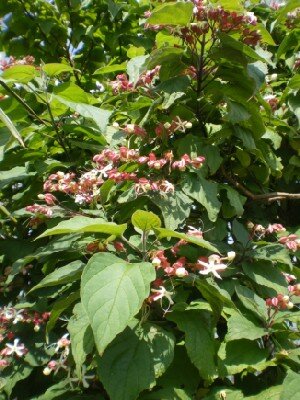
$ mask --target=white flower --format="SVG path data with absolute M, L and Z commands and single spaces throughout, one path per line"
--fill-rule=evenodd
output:
M 156 258 L 153 258 L 152 263 L 153 266 L 156 267 L 160 267 L 161 265 L 161 261 L 158 257 L 154 257 Z
M 227 259 L 229 262 L 233 261 L 236 256 L 236 253 L 233 251 L 231 251 L 227 253 Z
M 153 295 L 153 300 L 156 301 L 160 299 L 166 298 L 169 301 L 170 305 L 174 304 L 173 299 L 172 301 L 171 295 L 173 295 L 173 292 L 170 292 L 165 289 L 165 287 L 161 286 L 158 287 L 161 289 L 152 289 L 150 290 L 154 293 L 158 293 L 154 296 Z
M 99 177 L 102 178 L 107 178 L 108 176 L 107 172 L 108 172 L 113 169 L 113 165 L 111 164 L 109 164 L 99 170 Z
M 253 25 L 255 25 L 257 22 L 257 18 L 253 12 L 247 12 L 248 22 Z
M 187 270 L 183 267 L 180 267 L 176 269 L 175 274 L 177 277 L 181 278 L 187 275 L 188 275 L 188 274 Z
M 64 348 L 68 349 L 68 348 L 70 344 L 70 340 L 68 338 L 69 334 L 67 333 L 64 335 L 58 340 L 57 345 L 55 349 L 55 352 L 57 352 L 60 350 L 58 349 Z
M 15 354 L 20 357 L 24 355 L 26 352 L 26 350 L 24 344 L 18 344 L 20 340 L 19 338 L 15 339 L 13 344 L 6 343 L 7 350 L 6 351 L 6 355 L 11 355 Z
M 80 205 L 84 204 L 86 201 L 85 197 L 79 194 L 78 193 L 75 197 L 75 201 L 74 199 L 75 203 L 76 203 Z
M 227 267 L 227 265 L 220 262 L 220 257 L 217 255 L 212 255 L 208 257 L 208 261 L 207 263 L 201 260 L 198 260 L 198 264 L 199 264 L 204 267 L 204 269 L 198 272 L 203 275 L 207 275 L 211 273 L 216 277 L 220 279 L 222 279 L 218 272 L 219 271 L 225 270 Z

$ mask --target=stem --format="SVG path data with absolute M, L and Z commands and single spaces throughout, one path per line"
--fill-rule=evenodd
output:
M 144 231 L 143 230 L 142 237 L 142 246 L 143 258 L 144 262 L 147 256 L 147 242 L 148 234 Z
M 65 152 L 67 157 L 70 162 L 71 160 L 70 155 L 68 150 L 66 146 L 65 145 L 63 138 L 60 133 L 59 129 L 55 121 L 48 98 L 48 93 L 46 90 L 47 108 L 48 112 L 52 123 L 52 125 L 57 135 L 57 140 Z
M 16 93 L 4 82 L 1 79 L 0 81 L 0 85 L 16 99 L 28 112 L 31 117 L 34 118 L 41 123 L 46 126 L 48 126 L 48 124 L 38 116 L 32 108 Z

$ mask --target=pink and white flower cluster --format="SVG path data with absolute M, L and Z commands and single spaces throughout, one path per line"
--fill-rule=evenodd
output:
M 116 95 L 123 92 L 130 92 L 136 90 L 137 87 L 146 87 L 152 84 L 152 82 L 158 75 L 160 70 L 160 66 L 156 66 L 155 68 L 147 71 L 142 74 L 141 75 L 138 80 L 136 84 L 134 86 L 134 83 L 129 81 L 128 78 L 127 74 L 123 73 L 124 74 L 119 74 L 117 75 L 115 80 L 110 82 L 110 84 L 113 90 L 113 93 Z
M 198 40 L 199 36 L 207 34 L 211 29 L 212 35 L 216 35 L 219 32 L 240 32 L 242 41 L 249 45 L 255 45 L 260 41 L 261 37 L 259 31 L 253 28 L 257 23 L 257 19 L 253 12 L 241 13 L 226 11 L 220 6 L 215 7 L 211 5 L 207 5 L 203 0 L 193 0 L 194 4 L 193 15 L 193 19 L 188 26 L 180 29 L 177 27 L 162 25 L 152 25 L 146 22 L 145 27 L 147 29 L 158 31 L 166 28 L 174 34 L 179 36 L 189 44 L 195 46 Z M 149 11 L 145 13 L 145 17 L 148 18 L 152 15 Z

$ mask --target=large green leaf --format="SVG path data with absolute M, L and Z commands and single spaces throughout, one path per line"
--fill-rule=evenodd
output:
M 162 228 L 157 228 L 156 227 L 155 232 L 158 236 L 158 238 L 173 237 L 180 239 L 182 239 L 190 243 L 192 243 L 200 247 L 210 250 L 210 251 L 218 253 L 218 252 L 217 248 L 216 248 L 207 241 L 203 239 L 193 236 L 168 229 Z
M 174 355 L 174 338 L 172 334 L 153 324 L 147 323 L 139 325 L 138 322 L 133 320 L 129 327 L 115 338 L 113 342 L 106 349 L 102 357 L 98 359 L 99 374 L 104 385 L 112 400 L 131 400 L 136 399 L 138 395 L 143 389 L 150 388 L 154 383 L 156 378 L 162 375 L 171 363 Z
M 222 185 L 222 189 L 223 188 L 226 190 L 228 199 L 231 205 L 235 210 L 237 216 L 241 216 L 244 212 L 244 210 L 243 206 L 247 199 L 246 197 L 239 194 L 236 190 L 231 187 L 227 185 Z
M 280 395 L 280 400 L 298 400 L 299 398 L 300 377 L 299 374 L 291 370 L 289 370 L 283 382 L 283 389 Z
M 46 329 L 48 334 L 52 329 L 53 329 L 58 319 L 63 312 L 71 306 L 74 302 L 80 298 L 80 294 L 78 290 L 67 295 L 62 297 L 53 304 L 52 307 L 51 313 Z
M 250 58 L 255 60 L 259 60 L 263 62 L 265 61 L 257 52 L 250 47 L 235 39 L 231 36 L 227 34 L 223 33 L 220 33 L 219 36 L 221 42 L 223 46 L 231 48 L 238 51 L 242 53 L 246 56 Z
M 245 316 L 237 312 L 231 315 L 227 322 L 228 332 L 225 338 L 226 343 L 227 342 L 235 340 L 242 339 L 254 340 L 259 338 L 267 334 L 264 327 L 262 323 L 259 325 L 258 321 L 251 320 Z
M 89 318 L 94 334 L 96 346 L 100 354 L 102 354 L 107 345 L 114 339 L 116 335 L 124 330 L 130 321 L 138 312 L 143 302 L 149 294 L 150 290 L 150 284 L 155 278 L 155 271 L 153 267 L 150 263 L 129 263 L 109 253 L 100 253 L 94 255 L 89 261 L 84 270 L 82 277 L 81 290 L 82 304 Z
M 171 229 L 175 229 L 189 216 L 191 208 L 192 202 L 184 193 L 178 190 L 175 190 L 174 194 L 170 193 L 162 194 L 154 193 L 149 196 L 155 205 L 156 204 L 161 210 L 162 214 L 166 228 Z
M 260 285 L 266 286 L 266 287 L 274 289 L 275 293 L 273 294 L 287 292 L 287 285 L 286 280 L 279 269 L 273 266 L 272 262 L 264 260 L 264 261 L 253 262 L 249 263 L 250 262 L 243 262 L 242 266 L 244 273 L 248 276 L 255 282 Z
M 7 127 L 14 138 L 24 147 L 25 147 L 24 142 L 20 134 L 11 120 L 4 112 L 0 107 L 0 119 L 3 123 Z
M 93 75 L 97 75 L 95 76 L 102 75 L 112 73 L 120 71 L 125 71 L 126 69 L 126 64 L 125 62 L 121 64 L 115 64 L 109 65 L 99 68 L 95 71 Z
M 244 398 L 247 400 L 267 400 L 265 399 L 272 400 L 280 400 L 280 395 L 282 391 L 283 387 L 282 385 L 276 385 L 278 386 L 273 386 L 255 395 L 248 397 Z
M 284 245 L 273 243 L 275 244 L 270 244 L 262 246 L 257 247 L 248 254 L 255 259 L 262 260 L 277 262 L 285 264 L 292 266 L 291 261 L 288 250 L 283 246 Z
M 187 3 L 181 2 L 173 3 L 169 3 L 163 4 L 157 7 L 151 12 L 151 16 L 148 18 L 147 23 L 154 25 L 186 25 L 190 22 L 192 15 L 193 10 L 193 6 L 192 2 L 185 2 Z
M 84 310 L 81 303 L 78 303 L 74 308 L 73 315 L 70 319 L 68 325 L 68 330 L 70 334 L 71 345 L 71 349 L 72 353 L 76 366 L 76 372 L 77 376 L 81 379 L 82 375 L 82 366 L 85 361 L 88 354 L 92 352 L 94 345 L 93 333 L 89 321 L 89 319 Z
M 206 180 L 200 175 L 193 175 L 195 174 L 186 176 L 183 185 L 183 189 L 186 194 L 194 199 L 204 206 L 207 211 L 209 219 L 214 222 L 217 218 L 221 207 L 221 203 L 218 199 L 218 184 L 214 182 Z
M 114 223 L 107 222 L 103 219 L 99 218 L 94 218 L 79 216 L 77 216 L 70 219 L 61 222 L 55 227 L 47 230 L 36 239 L 38 239 L 43 237 L 62 234 L 79 233 L 85 233 L 89 232 L 98 233 L 102 233 L 119 236 L 123 234 L 127 227 L 127 224 L 118 225 Z
M 240 0 L 212 0 L 212 3 L 216 3 L 226 10 L 240 12 L 244 10 L 242 3 Z
M 145 232 L 158 228 L 160 228 L 161 224 L 161 222 L 160 218 L 156 215 L 154 213 L 141 210 L 136 210 L 133 215 L 131 219 L 133 226 Z
M 30 292 L 43 287 L 52 286 L 73 282 L 80 278 L 83 269 L 85 264 L 78 260 L 77 260 L 55 270 L 40 281 L 37 285 L 32 288 Z
M 201 310 L 185 311 L 181 312 L 173 311 L 167 318 L 176 323 L 179 329 L 185 332 L 185 343 L 189 357 L 193 363 L 198 369 L 203 379 L 210 380 L 214 378 L 216 373 L 215 356 L 215 346 L 212 322 L 211 319 L 211 313 Z
M 7 81 L 13 81 L 22 83 L 26 83 L 30 81 L 36 77 L 37 73 L 36 68 L 30 65 L 15 65 L 5 70 L 1 76 L 1 78 L 5 79 Z
M 250 289 L 244 286 L 238 285 L 236 285 L 235 290 L 240 300 L 245 308 L 254 313 L 256 317 L 265 322 L 267 317 L 267 308 L 265 304 L 265 301 L 262 299 L 254 292 Z
M 57 63 L 50 63 L 48 64 L 44 64 L 42 67 L 42 69 L 48 76 L 53 77 L 61 74 L 67 72 L 72 72 L 73 70 L 73 69 L 70 65 Z
M 103 134 L 106 130 L 107 125 L 112 112 L 112 111 L 100 108 L 89 104 L 79 103 L 67 99 L 60 95 L 52 94 L 53 98 L 54 98 L 74 111 L 85 118 L 92 119 Z
M 139 329 L 139 334 L 147 343 L 150 349 L 154 371 L 154 374 L 156 379 L 163 375 L 172 362 L 174 357 L 174 351 L 175 339 L 172 332 L 167 331 L 158 326 L 151 323 L 147 322 Z
M 143 389 L 149 389 L 155 381 L 152 356 L 150 349 L 146 342 L 139 337 L 135 330 L 128 327 L 120 334 L 116 338 L 105 351 L 102 357 L 98 359 L 99 376 L 111 400 L 135 400 Z
M 219 350 L 220 363 L 219 367 L 220 375 L 225 376 L 238 373 L 249 367 L 254 368 L 254 369 L 259 368 L 259 364 L 265 362 L 268 355 L 268 350 L 260 348 L 258 344 L 249 340 L 241 339 L 242 340 L 237 340 L 226 343 L 223 342 Z

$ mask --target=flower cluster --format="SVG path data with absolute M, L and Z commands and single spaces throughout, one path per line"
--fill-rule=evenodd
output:
M 294 252 L 295 252 L 300 249 L 300 238 L 298 235 L 294 234 L 291 234 L 287 236 L 284 236 L 278 239 L 278 242 L 285 245 L 287 248 L 288 249 Z
M 257 19 L 253 12 L 248 12 L 245 14 L 234 12 L 225 11 L 221 6 L 215 7 L 208 5 L 207 6 L 203 0 L 194 0 L 193 21 L 187 26 L 183 28 L 161 25 L 152 25 L 146 22 L 145 28 L 156 31 L 167 28 L 172 33 L 181 37 L 189 45 L 195 46 L 199 37 L 199 36 L 207 34 L 211 30 L 213 36 L 220 32 L 241 32 L 241 37 L 244 43 L 255 46 L 260 40 L 261 36 L 258 31 L 253 28 L 257 23 Z M 151 12 L 148 11 L 144 14 L 147 19 L 151 16 Z
M 125 73 L 117 75 L 115 80 L 110 82 L 110 84 L 113 90 L 113 93 L 116 95 L 122 92 L 130 92 L 135 90 L 135 88 L 140 87 L 146 87 L 151 84 L 154 79 L 158 76 L 160 70 L 160 66 L 156 66 L 153 70 L 149 70 L 140 75 L 139 79 L 135 85 L 131 82 L 128 80 L 128 76 Z
M 51 313 L 41 313 L 34 311 L 23 309 L 18 310 L 13 307 L 4 307 L 0 309 L 0 344 L 4 346 L 0 351 L 0 370 L 10 365 L 12 356 L 22 357 L 27 354 L 28 351 L 24 343 L 21 343 L 19 338 L 15 338 L 15 326 L 20 323 L 33 324 L 35 332 L 39 331 L 41 325 L 46 323 Z M 14 343 L 9 343 L 12 339 Z
M 14 57 L 10 56 L 9 59 L 4 59 L 0 60 L 0 70 L 5 70 L 13 66 L 18 65 L 33 65 L 35 61 L 35 57 L 31 56 L 28 55 L 19 60 L 18 60 Z
M 66 363 L 68 357 L 70 353 L 70 346 L 71 342 L 68 338 L 69 334 L 67 333 L 62 336 L 57 342 L 51 345 L 51 346 L 55 346 L 55 353 L 59 356 L 58 360 L 51 360 L 44 369 L 43 371 L 44 375 L 49 375 L 53 372 L 56 372 L 61 368 L 65 370 L 67 369 Z
M 9 331 L 11 326 L 15 325 L 19 322 L 30 324 L 30 323 L 34 323 L 34 329 L 36 332 L 39 331 L 41 325 L 47 322 L 48 318 L 49 320 L 50 313 L 47 312 L 41 313 L 34 311 L 23 309 L 18 310 L 13 307 L 4 307 L 0 309 L 0 332 Z
M 276 297 L 266 299 L 266 305 L 271 308 L 276 308 L 274 309 L 279 310 L 292 309 L 294 305 L 290 300 L 290 297 L 287 295 L 278 294 Z

